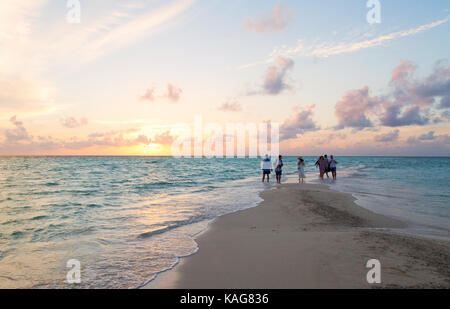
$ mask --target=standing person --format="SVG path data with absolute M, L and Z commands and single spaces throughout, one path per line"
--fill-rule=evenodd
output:
M 329 168 L 329 161 L 326 153 L 324 156 L 325 166 L 326 166 L 325 168 L 325 172 L 328 179 L 329 177 L 329 176 L 328 172 L 330 171 Z
M 319 157 L 315 163 L 316 170 L 318 168 L 320 168 L 319 163 L 321 159 L 321 157 Z
M 316 166 L 319 167 L 320 175 L 320 179 L 323 179 L 323 176 L 325 172 L 326 168 L 326 164 L 323 156 L 320 156 L 319 160 L 316 162 Z
M 303 159 L 300 155 L 300 157 L 298 157 L 298 162 L 297 166 L 298 166 L 299 179 L 299 183 L 304 183 L 304 178 L 306 178 L 305 174 L 304 169 L 305 164 Z
M 319 162 L 321 158 L 320 156 L 317 161 L 315 163 L 316 169 L 319 165 Z
M 269 176 L 271 172 L 271 160 L 267 154 L 266 154 L 264 159 L 262 160 L 261 164 L 261 168 L 263 172 L 262 181 L 263 183 L 265 179 L 266 174 L 267 176 L 267 182 L 269 182 Z
M 336 166 L 338 163 L 334 158 L 334 157 L 335 156 L 331 155 L 329 164 L 330 168 L 330 170 L 332 173 L 333 180 L 336 180 L 337 178 Z
M 278 184 L 281 184 L 282 169 L 283 165 L 282 157 L 280 154 L 277 161 L 276 159 L 275 166 L 276 179 Z

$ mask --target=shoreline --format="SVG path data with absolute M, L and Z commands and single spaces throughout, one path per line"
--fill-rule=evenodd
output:
M 370 209 L 365 202 L 363 197 L 360 192 L 352 192 L 338 189 L 334 187 L 332 183 L 325 182 L 321 183 L 312 183 L 315 184 L 322 184 L 327 186 L 331 190 L 351 195 L 354 199 L 354 203 L 359 207 L 363 208 L 373 213 L 392 219 L 396 220 L 402 223 L 404 225 L 400 229 L 396 229 L 395 232 L 400 234 L 405 235 L 411 236 L 416 238 L 433 240 L 442 241 L 450 243 L 450 235 L 448 235 L 449 230 L 433 224 L 427 223 L 420 223 L 416 221 L 406 219 L 406 218 L 390 214 L 386 214 Z M 441 233 L 445 231 L 445 235 Z
M 265 191 L 259 195 L 264 199 L 258 206 L 218 217 L 210 223 L 207 229 L 194 237 L 198 247 L 196 254 L 179 258 L 179 262 L 175 267 L 160 273 L 142 288 L 314 288 L 433 287 L 450 288 L 450 243 L 397 233 L 391 230 L 405 227 L 405 223 L 372 212 L 356 204 L 356 198 L 350 194 L 333 190 L 322 184 L 284 184 Z M 366 262 L 374 257 L 381 262 L 382 284 L 368 284 L 366 280 Z

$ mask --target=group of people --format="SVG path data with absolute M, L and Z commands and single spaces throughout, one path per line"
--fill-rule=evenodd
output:
M 320 178 L 322 179 L 324 178 L 324 174 L 326 174 L 327 178 L 329 178 L 329 174 L 327 173 L 331 172 L 332 174 L 333 179 L 336 180 L 337 176 L 337 174 L 336 170 L 338 162 L 335 160 L 333 155 L 332 154 L 328 160 L 328 157 L 326 153 L 325 155 L 318 157 L 320 158 L 316 161 L 315 166 L 319 168 L 320 174 Z
M 282 169 L 284 165 L 283 160 L 280 154 L 277 159 L 272 166 L 272 161 L 267 154 L 261 163 L 261 168 L 263 172 L 262 181 L 263 183 L 267 177 L 267 182 L 269 182 L 269 178 L 272 170 L 274 169 L 275 171 L 277 183 L 279 184 L 281 183 Z M 336 170 L 338 162 L 335 160 L 332 154 L 328 160 L 327 154 L 324 155 L 319 157 L 315 164 L 315 165 L 319 170 L 320 174 L 320 179 L 323 179 L 325 174 L 329 177 L 328 173 L 331 172 L 334 180 L 336 180 L 337 176 Z M 297 167 L 299 179 L 299 183 L 304 183 L 305 175 L 305 162 L 302 156 L 298 157 Z
M 266 154 L 265 158 L 262 160 L 261 164 L 261 168 L 263 172 L 262 181 L 263 182 L 264 182 L 266 177 L 267 177 L 267 182 L 269 182 L 269 178 L 272 170 L 275 166 L 275 170 L 277 183 L 281 183 L 282 170 L 283 164 L 282 156 L 280 154 L 278 158 L 274 163 L 273 166 L 270 157 Z

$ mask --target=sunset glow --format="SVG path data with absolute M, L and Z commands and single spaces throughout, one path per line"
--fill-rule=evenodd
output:
M 280 123 L 281 152 L 287 155 L 314 155 L 327 152 L 339 155 L 377 155 L 450 156 L 450 55 L 448 2 L 435 0 L 424 8 L 422 1 L 382 1 L 382 18 L 380 23 L 368 24 L 366 1 L 354 1 L 343 6 L 336 1 L 315 2 L 283 1 L 276 2 L 230 1 L 173 0 L 167 1 L 80 1 L 80 23 L 67 22 L 72 8 L 46 0 L 8 0 L 0 2 L 0 155 L 171 155 L 171 145 L 177 136 L 177 125 L 191 123 L 198 114 L 207 122 L 225 126 L 227 122 L 254 123 L 268 121 Z

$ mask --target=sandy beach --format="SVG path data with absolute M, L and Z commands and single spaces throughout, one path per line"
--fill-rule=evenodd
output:
M 188 289 L 203 288 L 297 288 L 450 288 L 450 244 L 445 241 L 409 236 L 401 233 L 404 223 L 371 212 L 357 205 L 351 195 L 330 190 L 327 186 L 315 184 L 283 184 L 260 194 L 264 201 L 257 207 L 219 217 L 210 226 L 207 231 L 197 236 L 198 253 L 182 259 L 173 270 L 162 273 L 144 288 L 184 288 Z M 367 271 L 366 264 L 369 259 L 378 259 L 381 264 L 381 284 L 368 284 L 366 278 Z

